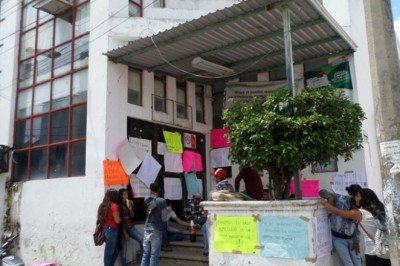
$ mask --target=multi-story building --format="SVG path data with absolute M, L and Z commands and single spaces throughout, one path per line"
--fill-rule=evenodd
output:
M 1 4 L 0 23 L 0 122 L 0 144 L 15 147 L 8 172 L 0 174 L 1 196 L 11 202 L 12 210 L 8 210 L 10 203 L 0 207 L 0 211 L 6 213 L 3 230 L 18 222 L 20 235 L 20 254 L 27 263 L 49 260 L 54 260 L 65 265 L 101 265 L 102 249 L 93 245 L 92 235 L 95 224 L 97 208 L 104 194 L 102 160 L 116 158 L 113 149 L 126 137 L 146 139 L 152 149 L 152 155 L 162 162 L 162 157 L 157 154 L 157 142 L 163 142 L 162 130 L 169 130 L 191 134 L 197 138 L 194 150 L 201 154 L 205 170 L 197 174 L 206 194 L 214 184 L 209 174 L 212 170 L 210 160 L 210 130 L 221 126 L 223 92 L 226 80 L 215 82 L 205 79 L 174 75 L 167 71 L 141 67 L 128 60 L 121 61 L 109 54 L 112 61 L 104 54 L 118 48 L 135 46 L 138 39 L 154 35 L 210 13 L 241 2 L 237 0 L 91 0 L 55 0 L 33 1 L 2 0 Z M 331 172 L 312 174 L 311 168 L 303 170 L 303 176 L 320 180 L 321 187 L 329 187 L 335 171 L 354 171 L 364 175 L 369 186 L 381 194 L 382 190 L 374 119 L 373 98 L 366 15 L 363 1 L 326 0 L 310 2 L 323 3 L 330 16 L 323 18 L 339 28 L 345 41 L 354 42 L 357 47 L 352 52 L 314 57 L 309 53 L 302 62 L 295 62 L 295 79 L 304 84 L 304 73 L 315 68 L 344 61 L 349 63 L 353 86 L 351 98 L 362 105 L 367 117 L 363 124 L 364 148 L 355 154 L 353 160 L 346 163 L 339 158 L 338 167 Z M 285 79 L 284 68 L 265 70 L 257 73 L 244 76 L 234 76 L 241 81 L 271 81 Z M 219 37 L 213 35 L 209 42 L 221 41 L 221 45 L 225 45 L 223 32 Z M 279 3 L 292 2 L 280 0 L 254 0 L 249 2 Z M 261 22 L 255 32 L 265 29 L 276 30 Z M 318 40 L 318 31 L 310 34 L 311 40 L 304 43 Z M 184 204 L 184 199 L 175 203 L 178 209 Z M 237 167 L 232 167 L 232 177 L 237 173 Z M 172 174 L 168 177 L 182 177 Z

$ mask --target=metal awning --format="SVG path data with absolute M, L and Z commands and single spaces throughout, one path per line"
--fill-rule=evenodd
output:
M 289 9 L 292 36 L 293 58 L 295 65 L 311 60 L 349 54 L 356 50 L 356 45 L 345 32 L 331 16 L 318 0 L 246 0 L 224 9 L 206 15 L 155 35 L 134 41 L 123 47 L 105 53 L 112 61 L 138 68 L 156 72 L 161 72 L 182 79 L 188 79 L 205 81 L 212 80 L 199 76 L 194 76 L 189 73 L 212 76 L 208 73 L 200 71 L 191 66 L 192 58 L 199 57 L 233 69 L 236 76 L 256 72 L 266 71 L 285 66 L 285 50 L 283 28 L 282 10 L 285 6 Z

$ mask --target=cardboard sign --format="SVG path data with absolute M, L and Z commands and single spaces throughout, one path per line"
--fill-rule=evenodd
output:
M 129 184 L 129 178 L 127 174 L 125 172 L 120 162 L 115 160 L 103 160 L 104 181 L 104 185 L 109 186 L 116 186 L 121 185 L 125 186 Z
M 182 153 L 183 151 L 182 143 L 181 138 L 181 134 L 176 132 L 174 132 L 164 131 L 163 133 L 168 151 L 172 153 Z

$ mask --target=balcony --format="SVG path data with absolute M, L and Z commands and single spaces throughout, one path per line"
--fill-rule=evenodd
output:
M 152 97 L 152 120 L 160 123 L 183 128 L 192 129 L 193 127 L 193 118 L 192 107 L 169 99 L 163 98 L 153 94 Z

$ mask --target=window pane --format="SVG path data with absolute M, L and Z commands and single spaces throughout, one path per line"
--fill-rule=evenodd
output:
M 29 119 L 22 121 L 16 123 L 16 131 L 15 144 L 16 148 L 24 148 L 29 146 L 29 142 L 31 130 L 31 120 Z
M 62 16 L 56 18 L 56 24 L 55 41 L 55 45 L 57 45 L 65 42 L 72 39 L 72 12 L 68 12 L 68 13 Z
M 28 180 L 27 168 L 28 164 L 28 152 L 15 152 L 13 155 L 13 181 L 24 181 Z
M 54 76 L 59 75 L 70 71 L 71 69 L 71 43 L 66 44 L 59 47 L 55 48 L 54 57 Z
M 34 55 L 36 50 L 35 49 L 36 32 L 35 30 L 31 30 L 31 31 L 24 33 L 21 37 L 21 55 L 20 53 L 21 59 L 25 59 L 26 58 Z
M 47 162 L 46 164 L 47 158 L 47 150 L 45 149 L 36 149 L 31 151 L 31 180 L 42 179 L 46 178 L 46 168 Z
M 75 41 L 74 56 L 74 69 L 82 67 L 87 65 L 88 64 L 88 60 L 89 50 L 88 51 L 89 46 L 88 42 L 89 40 L 88 36 L 85 36 Z
M 140 17 L 141 15 L 141 7 L 138 5 L 133 3 L 129 3 L 129 16 L 132 17 Z
M 17 118 L 21 118 L 23 117 L 30 116 L 31 115 L 32 97 L 32 89 L 29 89 L 19 93 L 18 98 Z
M 37 11 L 32 5 L 29 5 L 24 8 L 23 19 L 23 23 L 22 30 L 24 31 L 29 29 L 35 26 L 36 25 Z
M 163 80 L 155 79 L 155 95 L 161 98 L 165 98 L 165 82 Z
M 43 25 L 38 28 L 38 33 L 37 52 L 39 53 L 45 50 L 46 50 L 50 49 L 53 45 L 53 21 L 51 21 Z
M 153 6 L 155 7 L 159 7 L 160 8 L 164 7 L 164 0 L 156 0 L 153 2 Z
M 196 95 L 195 101 L 196 107 L 196 121 L 202 123 L 206 122 L 205 121 L 204 114 L 204 87 L 200 85 L 196 85 L 195 91 Z
M 69 99 L 70 91 L 70 76 L 67 76 L 57 79 L 53 82 L 52 95 L 52 110 L 62 107 L 68 106 L 70 103 L 70 97 Z
M 26 87 L 32 85 L 33 81 L 33 64 L 34 60 L 32 59 L 31 59 L 21 63 L 20 67 L 19 80 L 19 84 L 20 88 Z
M 76 103 L 84 101 L 86 101 L 87 97 L 88 76 L 88 69 L 78 72 L 73 75 L 72 94 L 72 103 Z
M 54 18 L 54 16 L 53 15 L 43 11 L 39 10 L 39 24 L 43 23 L 44 22 Z
M 142 87 L 141 76 L 142 72 L 141 71 L 129 70 L 128 75 L 128 102 L 132 104 L 139 105 L 141 105 L 141 95 Z
M 32 138 L 32 146 L 48 144 L 48 115 L 44 115 L 44 116 L 37 117 L 33 119 Z
M 176 101 L 179 103 L 184 104 L 186 103 L 186 90 L 182 88 L 177 88 L 177 97 Z
M 67 140 L 68 136 L 68 109 L 63 109 L 65 110 L 58 111 L 53 113 L 51 119 L 51 134 L 50 132 L 51 143 Z
M 48 51 L 37 56 L 36 61 L 36 83 L 51 79 L 51 74 L 52 62 L 51 57 L 52 59 L 52 53 L 50 49 L 49 51 Z
M 39 113 L 46 112 L 49 110 L 50 96 L 50 84 L 49 82 L 38 86 L 34 89 L 34 102 L 33 113 L 35 114 Z
M 87 117 L 86 113 L 87 111 L 86 104 L 73 108 L 72 115 L 72 139 L 76 138 L 85 137 L 86 135 L 86 117 Z
M 58 146 L 52 147 L 50 149 L 50 159 L 49 172 L 49 176 L 50 178 L 59 177 L 63 177 L 67 176 L 66 167 L 66 145 L 62 145 Z
M 71 144 L 70 159 L 70 166 L 71 176 L 84 176 L 85 174 L 85 168 L 86 148 L 86 142 L 84 141 L 79 141 L 81 142 L 76 142 Z
M 84 4 L 78 8 L 76 15 L 75 28 L 75 36 L 79 36 L 79 35 L 89 31 L 89 4 Z

